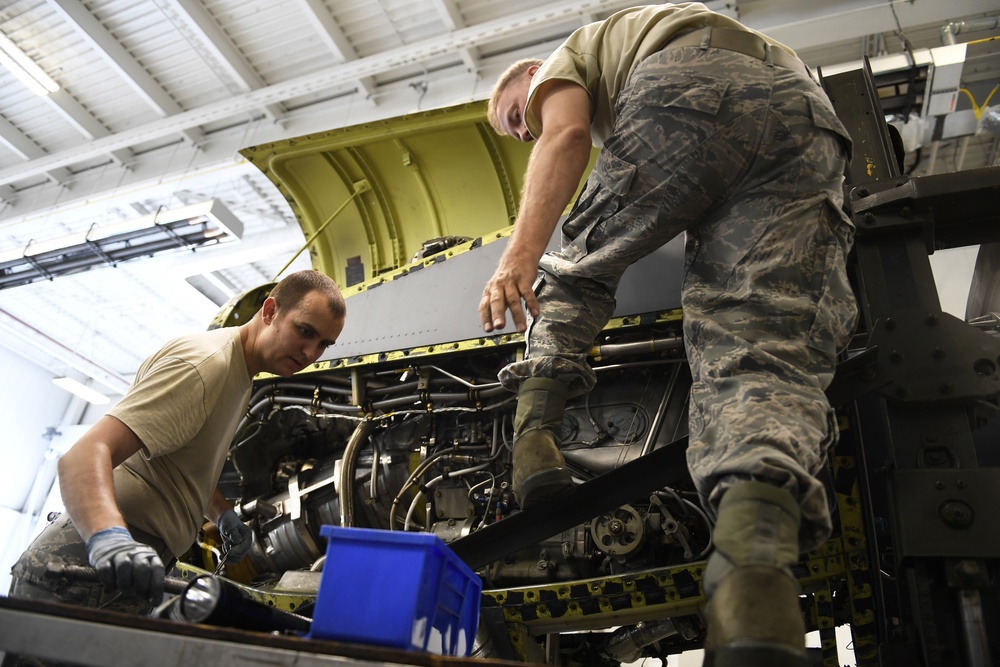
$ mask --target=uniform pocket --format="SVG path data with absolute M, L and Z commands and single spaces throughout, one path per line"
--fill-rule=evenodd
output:
M 667 49 L 651 56 L 638 65 L 632 73 L 618 102 L 617 114 L 620 118 L 631 113 L 640 113 L 641 108 L 657 108 L 684 109 L 714 116 L 718 114 L 732 82 L 727 78 L 718 76 L 703 63 L 691 61 L 692 56 L 675 49 Z
M 563 240 L 562 256 L 572 262 L 577 262 L 587 254 L 589 248 L 593 248 L 595 243 L 599 243 L 605 222 L 619 211 L 621 201 L 628 195 L 637 171 L 636 166 L 616 156 L 605 147 L 601 153 L 584 189 L 562 228 Z
M 604 150 L 601 154 L 594 171 L 601 184 L 615 195 L 622 196 L 628 193 L 636 172 L 635 165 L 617 157 L 608 150 Z
M 704 76 L 689 76 L 676 80 L 672 80 L 669 85 L 655 85 L 646 90 L 643 98 L 660 106 L 687 109 L 710 115 L 716 115 L 720 109 L 730 84 L 728 81 Z
M 836 134 L 841 140 L 847 159 L 851 159 L 852 149 L 852 140 L 846 128 L 826 101 L 815 95 L 807 95 L 806 98 L 808 102 L 812 119 L 815 126 Z
M 692 87 L 666 105 L 685 108 L 712 115 L 717 115 L 729 86 L 729 81 L 710 80 L 703 79 L 692 81 Z
M 823 267 L 823 277 L 815 318 L 808 334 L 808 346 L 831 358 L 846 346 L 857 322 L 858 311 L 855 297 L 847 275 L 846 266 L 846 257 L 849 252 L 854 228 L 844 218 L 838 206 L 827 198 L 825 214 L 828 223 L 829 235 Z

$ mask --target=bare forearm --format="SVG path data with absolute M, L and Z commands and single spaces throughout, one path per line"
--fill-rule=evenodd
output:
M 543 253 L 552 235 L 560 217 L 576 191 L 589 159 L 591 146 L 589 132 L 556 130 L 543 135 L 537 142 L 529 163 L 525 179 L 526 183 L 521 208 L 507 253 L 522 256 L 524 260 L 537 264 Z
M 95 532 L 116 526 L 126 526 L 124 518 L 119 509 L 116 501 L 113 478 L 113 469 L 142 448 L 142 442 L 129 427 L 117 419 L 106 415 L 97 421 L 71 449 L 60 459 L 58 468 L 60 489 L 65 507 L 82 537 L 87 541 Z
M 532 288 L 538 272 L 538 264 L 563 211 L 575 192 L 586 168 L 591 148 L 588 95 L 584 89 L 572 83 L 561 83 L 548 88 L 542 103 L 542 117 L 545 129 L 540 133 L 531 157 L 525 179 L 526 185 L 521 207 L 512 236 L 493 275 L 485 287 L 479 308 L 481 323 L 486 331 L 503 328 L 506 323 L 505 313 L 509 310 L 518 331 L 524 333 L 527 328 L 527 315 L 539 316 L 539 305 Z
M 85 448 L 75 447 L 65 454 L 59 462 L 59 479 L 60 489 L 65 507 L 84 540 L 89 539 L 94 533 L 107 528 L 126 525 L 115 498 L 110 457 L 106 456 L 94 455 L 101 448 Z

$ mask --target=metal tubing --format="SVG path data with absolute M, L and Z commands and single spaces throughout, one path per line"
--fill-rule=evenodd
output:
M 665 388 L 659 405 L 655 414 L 640 455 L 645 455 L 651 452 L 658 436 L 667 408 L 673 395 L 677 380 L 678 373 L 674 372 Z
M 989 643 L 983 611 L 980 590 L 974 589 L 963 589 L 959 591 L 959 600 L 969 667 L 992 667 L 992 662 L 989 650 Z
M 361 450 L 366 443 L 375 426 L 374 422 L 370 420 L 360 421 L 350 438 L 344 452 L 341 471 L 340 483 L 337 490 L 340 501 L 341 526 L 348 527 L 353 526 L 354 502 L 354 481 L 356 472 L 358 456 Z

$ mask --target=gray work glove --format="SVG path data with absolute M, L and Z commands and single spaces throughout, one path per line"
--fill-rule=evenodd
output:
M 93 534 L 86 544 L 90 564 L 96 569 L 101 582 L 107 587 L 133 593 L 156 602 L 162 598 L 165 577 L 164 566 L 156 551 L 148 545 L 135 541 L 125 527 L 112 527 Z
M 223 548 L 226 563 L 236 563 L 243 559 L 253 546 L 254 534 L 251 528 L 242 522 L 234 510 L 228 509 L 220 516 L 217 526 L 223 541 Z

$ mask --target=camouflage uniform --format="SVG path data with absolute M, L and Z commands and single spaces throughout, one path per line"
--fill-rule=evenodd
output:
M 10 589 L 10 597 L 60 602 L 139 615 L 147 615 L 153 608 L 153 604 L 130 593 L 126 594 L 114 589 L 108 589 L 99 583 L 93 582 L 72 581 L 65 578 L 47 577 L 45 573 L 50 562 L 59 562 L 65 565 L 90 567 L 85 544 L 68 514 L 63 513 L 38 536 L 21 556 L 12 569 L 13 580 Z M 155 537 L 130 528 L 134 538 L 156 549 L 165 564 L 172 562 L 173 558 L 167 551 L 162 541 Z
M 12 581 L 8 596 L 15 598 L 58 602 L 115 611 L 135 615 L 148 615 L 154 608 L 154 603 L 133 594 L 106 588 L 101 583 L 80 581 L 45 576 L 49 562 L 72 566 L 90 566 L 85 544 L 68 514 L 63 513 L 46 527 L 23 553 L 12 569 Z M 161 539 L 130 526 L 134 538 L 156 549 L 168 569 L 174 560 Z M 32 657 L 7 654 L 2 667 L 56 667 L 61 664 Z
M 849 139 L 823 92 L 806 71 L 784 68 L 732 50 L 670 45 L 637 65 L 616 102 L 617 123 L 563 229 L 563 250 L 543 257 L 537 291 L 542 314 L 528 325 L 526 358 L 505 368 L 500 375 L 505 387 L 515 390 L 526 377 L 549 377 L 566 383 L 572 395 L 584 393 L 596 382 L 585 355 L 614 310 L 614 294 L 624 269 L 682 232 L 687 232 L 683 297 L 685 343 L 693 377 L 688 458 L 691 473 L 707 507 L 715 509 L 724 490 L 741 479 L 765 480 L 789 490 L 800 503 L 803 515 L 799 546 L 806 552 L 829 536 L 830 520 L 825 491 L 815 478 L 837 433 L 824 391 L 832 378 L 836 353 L 846 343 L 856 319 L 856 304 L 845 273 L 845 258 L 852 242 L 853 227 L 841 211 L 843 175 Z

